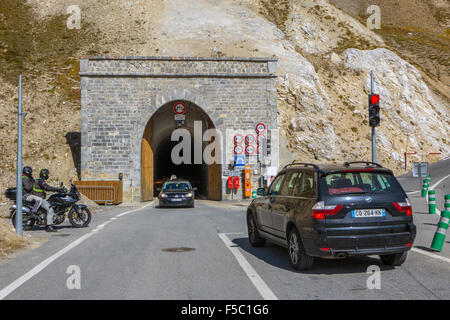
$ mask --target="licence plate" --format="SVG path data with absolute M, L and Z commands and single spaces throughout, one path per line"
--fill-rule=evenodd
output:
M 175 202 L 184 200 L 181 198 L 171 198 L 173 199 L 169 199 L 169 201 L 174 201 Z
M 352 210 L 351 213 L 353 218 L 364 217 L 382 217 L 386 216 L 386 213 L 384 209 L 359 209 L 357 210 Z

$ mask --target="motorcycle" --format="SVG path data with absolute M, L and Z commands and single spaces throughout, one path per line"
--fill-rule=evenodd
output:
M 91 213 L 89 209 L 86 205 L 76 204 L 81 198 L 80 194 L 75 186 L 72 182 L 71 185 L 70 192 L 56 193 L 50 196 L 47 200 L 54 211 L 54 224 L 59 225 L 65 221 L 66 213 L 69 209 L 68 218 L 73 227 L 78 228 L 87 227 L 91 220 Z M 35 224 L 46 227 L 47 221 L 47 213 L 41 206 L 35 214 L 31 213 L 34 203 L 32 202 L 23 201 L 22 216 L 23 226 L 23 230 L 31 230 Z M 15 201 L 16 199 L 16 188 L 10 188 L 5 191 L 6 198 Z M 17 205 L 15 204 L 10 208 L 12 224 L 16 227 L 16 215 Z

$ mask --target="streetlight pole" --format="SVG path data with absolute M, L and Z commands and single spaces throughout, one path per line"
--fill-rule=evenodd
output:
M 16 206 L 16 231 L 19 236 L 22 236 L 23 231 L 22 224 L 22 74 L 19 77 L 19 85 L 18 102 L 19 102 L 18 109 L 18 128 L 17 151 L 17 169 Z

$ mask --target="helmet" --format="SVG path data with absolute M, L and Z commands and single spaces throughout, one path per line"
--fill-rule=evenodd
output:
M 50 173 L 48 169 L 43 169 L 41 170 L 40 170 L 39 174 L 40 178 L 45 179 L 43 180 L 47 180 L 49 177 L 49 175 Z
M 29 177 L 31 177 L 32 173 L 32 168 L 28 166 L 25 166 L 22 171 L 23 175 L 25 175 Z

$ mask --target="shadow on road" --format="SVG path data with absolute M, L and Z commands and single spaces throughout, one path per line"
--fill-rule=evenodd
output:
M 316 258 L 314 261 L 313 269 L 308 271 L 296 271 L 291 267 L 286 249 L 278 246 L 269 242 L 263 248 L 256 248 L 251 246 L 247 237 L 242 238 L 236 238 L 231 241 L 248 253 L 261 260 L 275 267 L 289 271 L 307 274 L 324 274 L 331 275 L 336 274 L 359 273 L 366 273 L 369 266 L 374 265 L 379 266 L 382 271 L 395 269 L 394 267 L 384 265 L 379 258 L 364 256 L 352 257 L 344 259 L 326 259 Z
M 435 223 L 423 223 L 423 225 L 437 226 L 437 224 Z
M 413 246 L 416 248 L 426 251 L 434 253 L 436 253 L 436 251 L 430 248 L 422 246 Z

